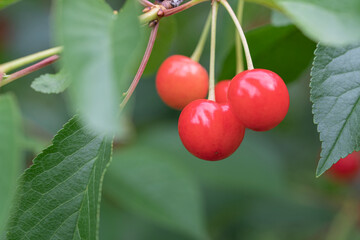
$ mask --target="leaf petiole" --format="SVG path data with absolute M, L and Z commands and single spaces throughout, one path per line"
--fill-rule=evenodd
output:
M 14 70 L 24 66 L 43 59 L 61 53 L 63 49 L 63 47 L 56 47 L 54 48 L 48 49 L 40 52 L 23 57 L 6 63 L 0 65 L 0 72 L 5 73 L 7 73 Z
M 52 56 L 47 58 L 37 63 L 26 68 L 16 72 L 10 75 L 6 76 L 3 77 L 0 82 L 0 87 L 1 87 L 15 80 L 25 76 L 40 69 L 53 63 L 59 59 L 59 57 L 58 55 L 54 55 Z

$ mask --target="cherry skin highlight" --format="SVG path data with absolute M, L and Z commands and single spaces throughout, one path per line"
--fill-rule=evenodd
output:
M 254 69 L 252 70 L 248 70 L 238 74 L 231 81 L 228 92 L 228 100 L 234 114 L 243 124 L 247 128 L 257 131 L 267 131 L 277 126 L 285 117 L 288 111 L 289 105 L 289 95 L 288 90 L 283 80 L 275 73 L 271 71 L 263 69 Z
M 187 150 L 195 156 L 203 160 L 214 161 L 220 160 L 229 157 L 239 146 L 244 138 L 245 129 L 232 113 L 228 104 L 220 104 L 210 100 L 200 99 L 192 102 L 184 108 L 179 117 L 178 128 L 180 139 Z
M 231 80 L 224 80 L 219 82 L 218 82 L 215 87 L 215 98 L 217 103 L 225 103 L 229 100 L 227 98 L 228 92 L 228 90 Z
M 165 60 L 161 65 L 156 76 L 156 88 L 159 95 L 163 102 L 175 109 L 181 110 L 188 104 L 194 100 L 206 98 L 208 91 L 208 74 L 205 68 L 203 68 L 200 64 L 185 56 L 177 55 L 173 55 Z
M 341 159 L 336 163 L 329 169 L 329 173 L 333 178 L 342 182 L 348 182 L 352 180 L 356 177 L 359 172 L 360 168 L 360 152 L 353 152 L 346 157 Z

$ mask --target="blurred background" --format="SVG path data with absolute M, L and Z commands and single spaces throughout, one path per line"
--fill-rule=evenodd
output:
M 256 4 L 245 3 L 244 23 L 256 68 L 265 68 L 275 71 L 286 81 L 290 94 L 290 110 L 283 123 L 271 131 L 260 133 L 247 130 L 241 147 L 230 158 L 217 162 L 207 162 L 193 157 L 182 145 L 177 132 L 177 120 L 180 113 L 165 106 L 157 95 L 154 82 L 157 68 L 165 58 L 173 54 L 190 56 L 196 45 L 210 8 L 209 4 L 205 3 L 163 20 L 161 24 L 156 44 L 145 73 L 127 110 L 121 121 L 123 132 L 115 142 L 113 160 L 104 181 L 102 207 L 100 223 L 100 239 L 160 240 L 165 239 L 236 239 L 259 240 L 305 239 L 346 240 L 360 239 L 360 212 L 358 205 L 359 182 L 358 178 L 351 182 L 340 182 L 333 179 L 327 174 L 319 178 L 314 177 L 320 150 L 319 136 L 313 123 L 309 95 L 310 68 L 316 44 L 306 38 L 282 15 Z M 21 108 L 25 133 L 26 156 L 24 169 L 42 149 L 50 144 L 53 136 L 72 115 L 67 104 L 67 93 L 56 95 L 47 95 L 35 92 L 30 86 L 33 79 L 45 72 L 55 72 L 59 69 L 55 65 L 18 80 L 0 89 L 0 93 L 13 92 Z M 0 12 L 0 64 L 54 46 L 52 2 L 45 0 L 19 1 Z M 217 81 L 232 78 L 235 74 L 235 61 L 234 44 L 235 28 L 223 8 L 219 10 L 216 67 Z M 208 44 L 200 61 L 208 69 L 209 49 Z M 108 1 L 116 10 L 122 5 L 122 1 Z M 231 0 L 230 4 L 235 7 L 237 1 Z

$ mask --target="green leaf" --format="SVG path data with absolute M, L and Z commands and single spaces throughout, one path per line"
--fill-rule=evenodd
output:
M 313 53 L 316 47 L 315 43 L 311 41 L 292 25 L 281 27 L 276 27 L 269 25 L 250 31 L 246 34 L 251 51 L 254 64 L 256 68 L 262 68 L 272 70 L 281 76 L 287 84 L 297 79 L 310 65 L 313 57 Z M 235 65 L 230 63 L 234 61 L 235 57 L 235 47 L 230 52 L 224 64 L 220 77 L 221 80 L 226 79 L 232 79 L 236 72 Z
M 96 136 L 87 132 L 85 128 L 80 125 L 77 119 L 73 117 L 55 137 L 52 145 L 35 158 L 34 164 L 22 175 L 17 192 L 17 201 L 13 209 L 13 213 L 10 220 L 7 238 L 11 240 L 32 239 L 42 240 L 57 239 L 84 239 L 88 240 L 97 239 L 98 233 L 99 205 L 101 194 L 102 179 L 111 157 L 111 141 L 104 137 Z
M 317 172 L 317 177 L 322 174 L 341 158 L 346 156 L 354 151 L 360 151 L 360 76 L 360 44 L 339 48 L 318 46 L 312 71 L 311 88 L 311 100 L 313 104 L 314 123 L 318 124 L 318 130 L 322 144 L 321 158 L 318 165 Z
M 21 145 L 21 122 L 20 113 L 14 97 L 10 94 L 6 94 L 4 95 L 0 95 L 0 163 L 0 233 L 2 232 L 9 215 L 9 211 L 13 198 L 16 187 L 17 179 L 20 173 L 22 160 Z
M 56 74 L 46 74 L 42 75 L 34 80 L 31 85 L 32 88 L 36 91 L 47 94 L 56 94 L 60 93 L 64 91 L 69 87 L 70 83 L 69 78 L 62 72 L 60 72 Z
M 271 24 L 276 27 L 279 27 L 291 25 L 292 23 L 290 19 L 281 13 L 277 11 L 272 11 L 271 16 Z
M 125 5 L 118 15 L 113 14 L 112 9 L 107 5 L 105 1 L 93 0 L 63 0 L 58 3 L 58 11 L 60 30 L 59 39 L 63 40 L 64 48 L 64 64 L 71 79 L 70 94 L 72 104 L 80 114 L 80 119 L 84 121 L 89 127 L 99 133 L 112 135 L 118 127 L 117 117 L 122 96 L 129 86 L 129 81 L 133 78 L 131 70 L 134 63 L 139 64 L 138 59 L 137 49 L 143 41 L 138 20 L 138 14 L 142 11 L 138 11 L 139 4 L 135 1 L 126 1 Z
M 197 239 L 206 239 L 207 234 L 205 230 L 204 217 L 200 192 L 198 187 L 187 169 L 173 160 L 174 156 L 169 154 L 164 151 L 145 146 L 140 141 L 138 145 L 124 149 L 115 154 L 113 164 L 105 180 L 104 189 L 105 193 L 122 206 L 125 206 L 142 215 L 156 222 L 175 230 L 183 232 Z
M 9 5 L 14 3 L 18 1 L 19 0 L 1 0 L 0 3 L 0 10 L 8 6 Z
M 360 1 L 356 0 L 287 0 L 249 0 L 255 2 L 279 9 L 286 15 L 310 38 L 317 42 L 319 41 L 327 45 L 341 45 L 355 43 L 360 40 L 360 28 L 358 27 L 360 20 Z

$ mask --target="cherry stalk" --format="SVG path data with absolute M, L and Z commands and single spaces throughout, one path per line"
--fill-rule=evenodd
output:
M 211 34 L 210 53 L 210 57 L 209 76 L 209 92 L 208 99 L 214 101 L 215 101 L 215 59 L 216 39 L 216 26 L 218 7 L 219 5 L 217 1 L 214 1 L 212 7 L 211 27 Z
M 126 93 L 126 95 L 124 99 L 120 105 L 120 109 L 123 109 L 132 95 L 144 71 L 150 57 L 156 38 L 159 26 L 159 23 L 156 23 L 152 29 L 148 43 L 146 50 L 140 65 L 134 79 Z
M 231 7 L 227 1 L 228 0 L 220 0 L 220 2 L 225 8 L 228 12 L 234 23 L 238 31 L 239 35 L 239 36 L 242 41 L 243 46 L 247 62 L 247 66 L 248 70 L 250 70 L 254 69 L 254 68 L 250 52 L 248 44 L 246 39 L 245 34 L 242 28 L 236 15 Z

